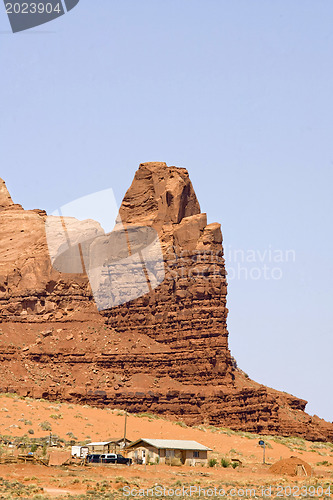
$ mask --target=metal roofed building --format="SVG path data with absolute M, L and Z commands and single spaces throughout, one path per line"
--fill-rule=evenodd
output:
M 102 453 L 102 454 L 109 453 L 117 453 L 125 448 L 131 441 L 126 438 L 111 438 L 107 441 L 99 442 L 92 442 L 84 445 L 89 448 L 89 453 L 97 453 L 95 454 Z
M 150 463 L 182 464 L 189 465 L 203 464 L 206 465 L 208 458 L 208 451 L 212 451 L 211 449 L 195 441 L 185 440 L 151 439 L 147 438 L 141 438 L 129 444 L 126 448 L 129 457 L 132 458 L 133 462 L 145 464 Z

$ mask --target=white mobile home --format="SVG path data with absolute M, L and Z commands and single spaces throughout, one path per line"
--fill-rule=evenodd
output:
M 72 458 L 73 457 L 80 458 L 84 458 L 88 455 L 89 451 L 89 448 L 86 446 L 72 446 L 71 451 Z

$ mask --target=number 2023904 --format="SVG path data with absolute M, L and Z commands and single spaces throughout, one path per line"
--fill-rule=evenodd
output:
M 40 3 L 32 2 L 25 2 L 21 4 L 16 2 L 6 2 L 6 8 L 7 14 L 45 14 L 43 13 L 50 14 L 54 13 L 61 14 L 62 12 L 62 8 L 60 2 L 54 5 L 51 3 L 46 3 L 38 2 Z

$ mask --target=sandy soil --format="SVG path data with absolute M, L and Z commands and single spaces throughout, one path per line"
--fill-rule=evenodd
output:
M 0 464 L 0 477 L 11 483 L 17 481 L 31 489 L 31 496 L 42 493 L 48 498 L 84 494 L 88 491 L 101 493 L 112 491 L 121 494 L 123 486 L 127 486 L 132 489 L 151 488 L 158 484 L 169 487 L 178 487 L 191 484 L 203 487 L 249 487 L 253 484 L 257 489 L 269 485 L 331 485 L 331 497 L 333 492 L 333 445 L 325 443 L 313 443 L 297 438 L 285 438 L 263 437 L 267 443 L 266 452 L 266 462 L 271 465 L 281 458 L 297 456 L 311 465 L 313 469 L 313 478 L 297 478 L 289 476 L 280 476 L 270 473 L 268 465 L 262 465 L 263 450 L 258 443 L 258 436 L 228 430 L 202 426 L 198 428 L 187 427 L 183 424 L 149 416 L 129 415 L 127 419 L 127 437 L 132 440 L 142 437 L 174 439 L 193 439 L 213 449 L 209 458 L 217 458 L 217 467 L 173 467 L 160 464 L 154 465 L 128 467 L 119 465 L 81 467 L 77 466 L 55 467 L 27 464 Z M 120 411 L 22 398 L 12 395 L 0 395 L 0 435 L 9 437 L 14 442 L 16 437 L 46 437 L 50 433 L 41 428 L 40 424 L 47 422 L 51 423 L 52 433 L 69 442 L 73 434 L 78 441 L 103 441 L 111 437 L 122 436 L 124 431 L 124 412 Z M 220 467 L 221 457 L 229 459 L 236 458 L 243 462 L 237 469 Z M 13 449 L 3 443 L 0 450 L 4 454 L 13 454 Z

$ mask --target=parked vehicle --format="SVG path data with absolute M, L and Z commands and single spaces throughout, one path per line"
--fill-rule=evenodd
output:
M 127 458 L 120 454 L 117 454 L 116 457 L 116 463 L 121 464 L 131 465 L 132 464 L 132 460 L 131 458 Z
M 90 463 L 100 463 L 101 461 L 101 455 L 99 454 L 88 454 L 86 458 L 87 462 Z
M 120 454 L 88 454 L 87 457 L 87 462 L 90 463 L 113 463 L 131 465 L 132 463 L 132 459 L 128 458 L 126 458 Z

